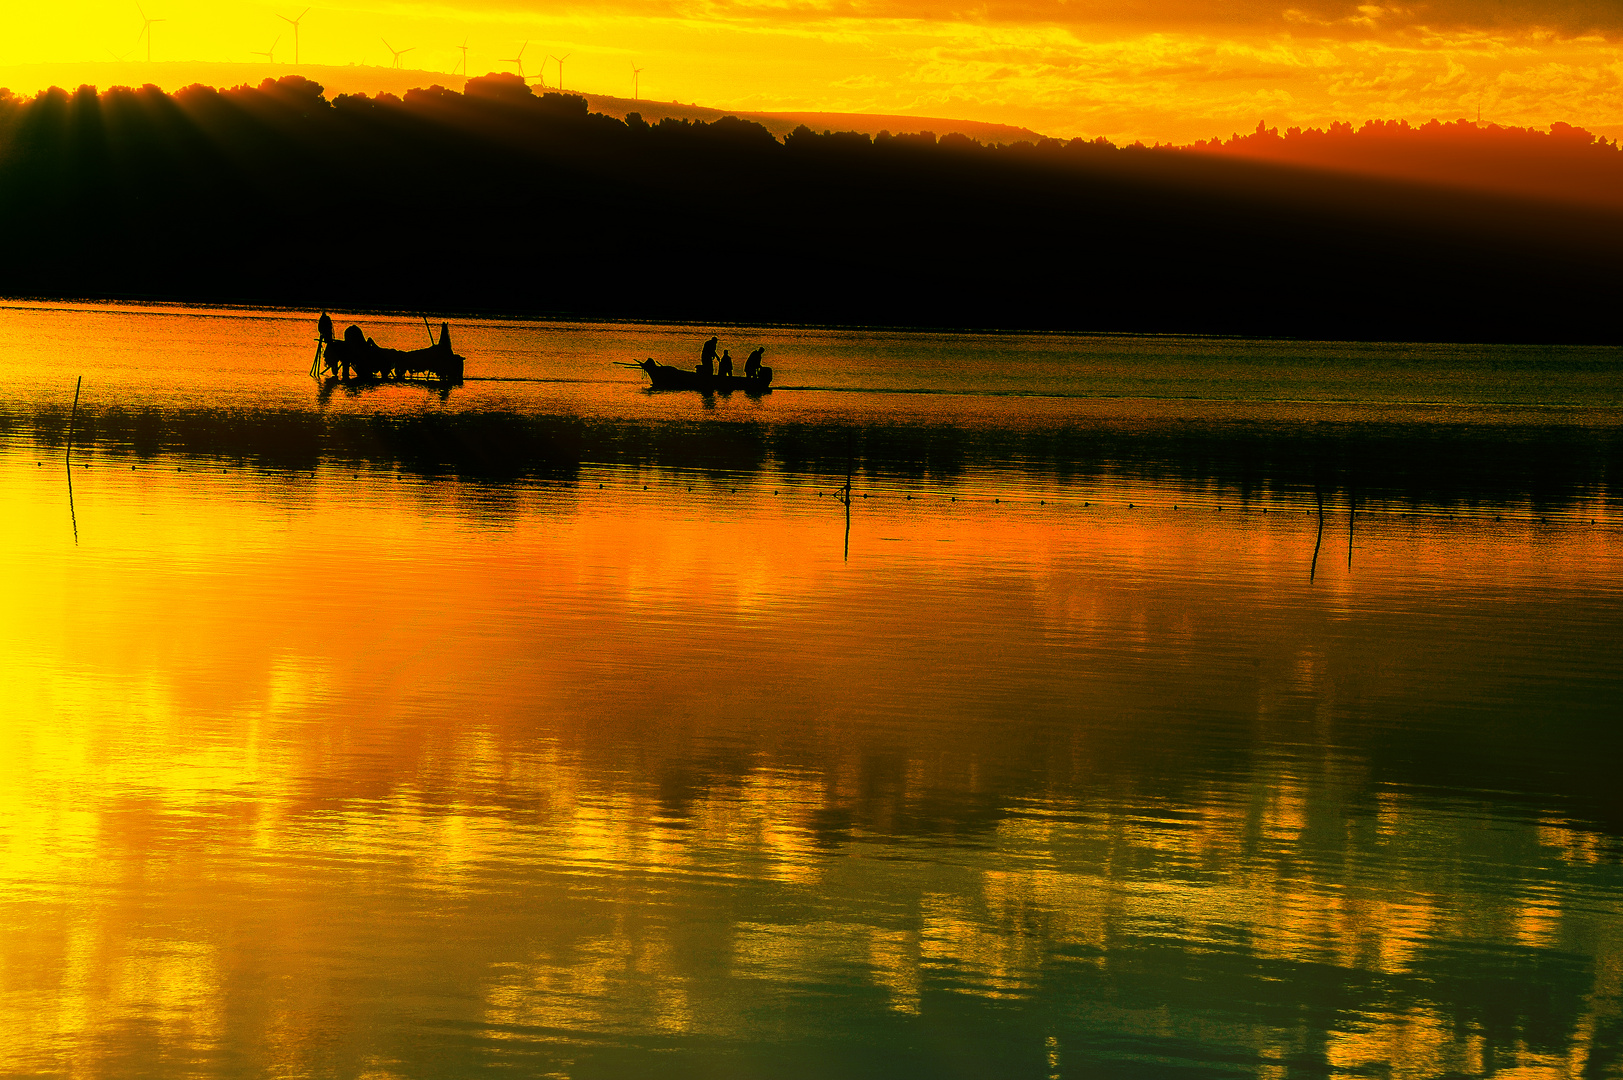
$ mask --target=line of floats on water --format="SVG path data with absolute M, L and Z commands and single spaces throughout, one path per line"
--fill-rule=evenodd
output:
M 333 383 L 423 382 L 445 386 L 463 383 L 465 358 L 452 350 L 448 323 L 442 322 L 437 340 L 424 317 L 431 345 L 417 350 L 399 350 L 379 346 L 356 325 L 348 326 L 341 337 L 335 337 L 331 319 L 324 311 L 318 322 L 317 347 L 309 375 Z M 749 354 L 742 373 L 734 373 L 734 363 L 727 349 L 717 356 L 718 339 L 712 336 L 702 348 L 700 362 L 691 369 L 658 363 L 651 358 L 638 362 L 618 362 L 618 366 L 636 368 L 647 376 L 652 390 L 694 390 L 704 393 L 742 391 L 750 395 L 769 392 L 774 370 L 762 364 L 764 345 Z

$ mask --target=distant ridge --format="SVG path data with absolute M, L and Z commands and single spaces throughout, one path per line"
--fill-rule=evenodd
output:
M 535 93 L 513 73 L 390 97 L 337 94 L 327 102 L 319 83 L 299 75 L 221 90 L 198 84 L 167 95 L 155 85 L 0 97 L 0 230 L 13 257 L 0 261 L 0 296 L 128 298 L 702 322 L 1228 334 L 1415 341 L 1617 342 L 1616 298 L 1623 289 L 1623 213 L 1202 153 L 1078 140 L 986 145 L 959 134 L 881 137 L 798 128 L 780 139 L 754 121 L 618 120 L 571 93 Z M 1589 154 L 1619 155 L 1573 134 Z
M 889 114 L 818 112 L 748 112 L 646 100 L 636 100 L 585 93 L 590 110 L 621 119 L 634 111 L 653 124 L 666 117 L 711 122 L 729 115 L 760 124 L 780 139 L 798 126 L 804 126 L 818 133 L 826 131 L 855 131 L 873 136 L 885 131 L 896 134 L 930 131 L 939 136 L 957 133 L 984 143 L 1006 145 L 1022 141 L 1036 142 L 1044 138 L 1041 134 L 1022 127 L 986 122 Z
M 170 93 L 188 85 L 202 84 L 224 89 L 240 85 L 258 85 L 263 79 L 298 74 L 321 84 L 329 101 L 340 94 L 387 93 L 402 97 L 407 90 L 435 85 L 462 92 L 466 78 L 443 72 L 364 65 L 337 65 L 187 62 L 106 62 L 13 65 L 0 68 L 0 86 L 26 97 L 53 85 L 71 90 L 84 83 L 103 89 L 118 85 L 138 87 L 149 82 Z M 801 124 L 815 131 L 858 131 L 872 136 L 887 130 L 893 134 L 933 131 L 937 136 L 957 133 L 984 143 L 1007 144 L 1042 139 L 1039 133 L 1012 125 L 957 119 L 857 113 L 805 112 L 746 112 L 679 103 L 637 100 L 570 90 L 586 98 L 591 110 L 621 119 L 635 111 L 652 123 L 667 117 L 708 122 L 730 115 L 761 124 L 780 139 Z

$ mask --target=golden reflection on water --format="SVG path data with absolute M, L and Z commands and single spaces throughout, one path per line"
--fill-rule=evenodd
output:
M 1566 658 L 1582 635 L 1618 628 L 1616 538 L 1602 530 L 1456 529 L 1371 514 L 1355 571 L 1330 561 L 1308 582 L 1311 523 L 1304 515 L 1171 512 L 1141 488 L 1088 507 L 867 500 L 844 559 L 838 505 L 790 476 L 720 483 L 659 471 L 587 470 L 576 483 L 518 485 L 508 492 L 379 472 L 269 476 L 161 460 L 128 471 L 100 461 L 75 478 L 81 543 L 72 545 L 60 477 L 13 452 L 4 458 L 6 574 L 0 656 L 8 715 L 0 730 L 0 1071 L 120 1075 L 135 1061 L 162 1072 L 406 1075 L 427 1058 L 495 1066 L 542 1060 L 561 1073 L 676 1047 L 770 1046 L 864 1030 L 877 1044 L 997 1028 L 996 1008 L 1026 1008 L 1048 1028 L 1028 1038 L 1032 1067 L 1069 1075 L 1091 1033 L 1122 1039 L 1126 1057 L 1234 1052 L 1256 1076 L 1291 1076 L 1290 1061 L 1397 1076 L 1581 1074 L 1597 1042 L 1614 1046 L 1622 964 L 1616 843 L 1597 823 L 1404 771 L 1382 749 L 1445 700 L 1514 751 L 1527 741 L 1499 728 L 1540 711 L 1502 701 L 1528 675 L 1508 658 Z M 1509 985 L 1542 963 L 1554 1018 L 1451 981 Z

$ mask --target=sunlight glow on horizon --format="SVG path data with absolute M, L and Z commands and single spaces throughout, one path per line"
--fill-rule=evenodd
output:
M 1152 12 L 1111 0 L 1079 22 L 1056 0 L 937 17 L 915 0 L 790 6 L 729 0 L 709 4 L 619 3 L 538 11 L 504 0 L 453 0 L 427 5 L 371 2 L 311 6 L 298 33 L 302 65 L 391 65 L 387 40 L 428 83 L 459 70 L 466 40 L 469 74 L 517 70 L 510 61 L 524 48 L 525 72 L 555 87 L 562 55 L 564 89 L 630 98 L 633 66 L 641 68 L 640 97 L 746 111 L 828 111 L 894 113 L 1018 124 L 1052 136 L 1186 142 L 1271 126 L 1325 126 L 1334 121 L 1472 119 L 1539 128 L 1562 120 L 1604 135 L 1623 136 L 1623 26 L 1587 26 L 1561 9 L 1460 3 L 1423 9 L 1438 25 L 1422 25 L 1397 8 L 1208 9 L 1170 0 Z M 31 94 L 41 78 L 59 82 L 108 80 L 105 64 L 144 62 L 149 46 L 136 0 L 69 0 L 61 5 L 13 14 L 13 31 L 0 46 L 0 86 Z M 142 0 L 152 26 L 151 60 L 267 65 L 263 54 L 274 50 L 276 74 L 294 72 L 294 29 L 279 16 L 296 17 L 307 3 L 223 5 L 214 0 Z

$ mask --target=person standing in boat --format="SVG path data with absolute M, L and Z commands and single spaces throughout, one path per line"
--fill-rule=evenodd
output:
M 336 376 L 338 372 L 338 361 L 331 356 L 330 347 L 333 343 L 333 325 L 330 316 L 323 310 L 318 321 L 318 356 L 324 356 L 322 362 L 331 375 Z
M 717 367 L 717 374 L 720 376 L 730 376 L 733 374 L 734 364 L 729 350 L 724 350 Z
M 745 363 L 744 378 L 753 378 L 757 376 L 762 365 L 762 357 L 764 353 L 764 346 L 758 348 L 750 353 Z
M 712 337 L 704 346 L 701 357 L 701 363 L 695 368 L 699 374 L 708 375 L 713 374 L 718 337 Z

